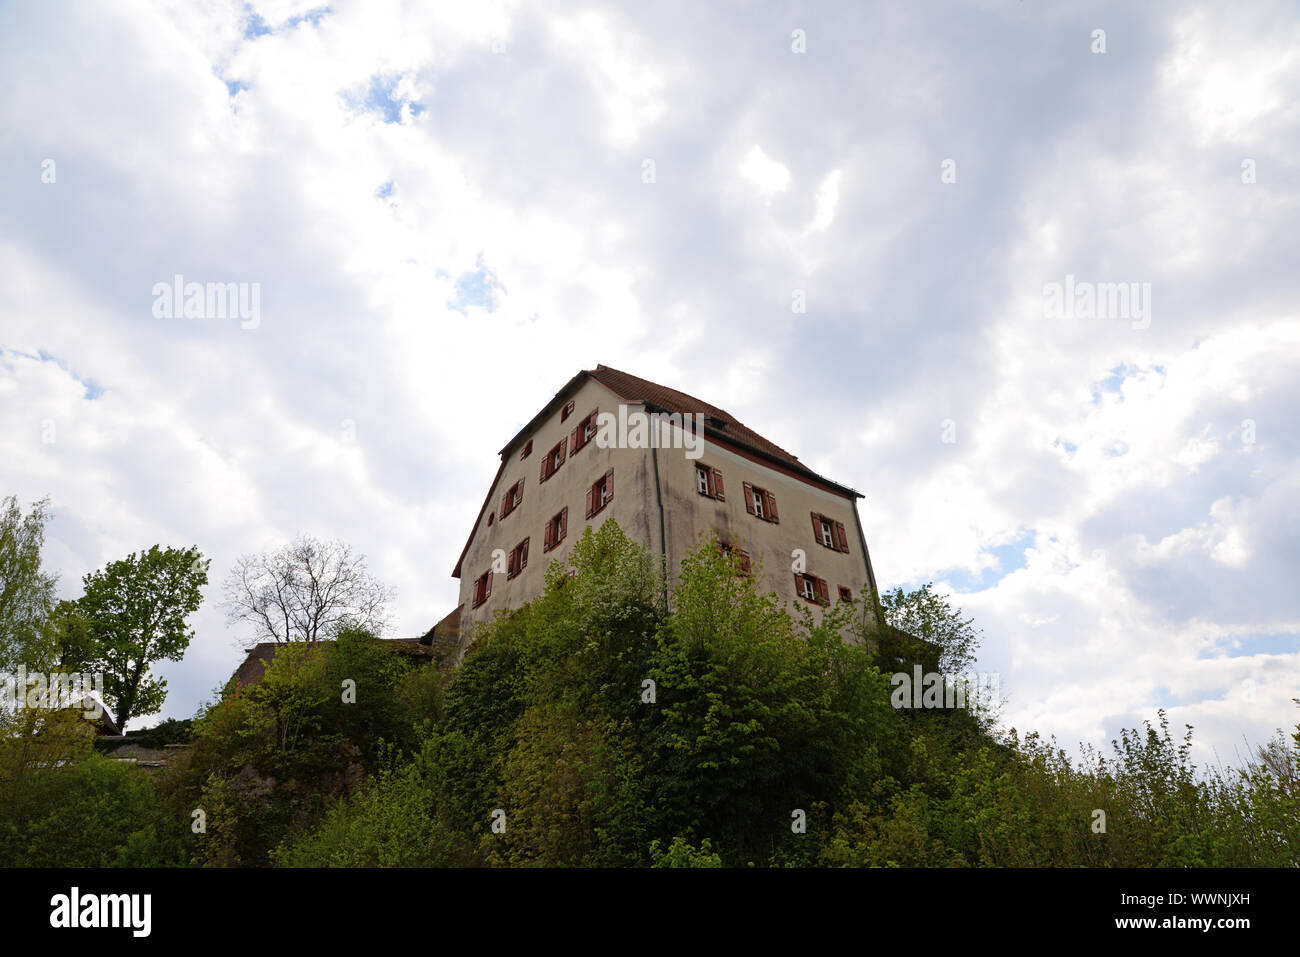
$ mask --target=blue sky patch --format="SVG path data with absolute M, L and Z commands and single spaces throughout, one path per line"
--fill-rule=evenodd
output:
M 457 279 L 455 285 L 456 295 L 446 303 L 449 308 L 466 316 L 470 306 L 482 308 L 490 313 L 495 312 L 499 305 L 498 291 L 504 292 L 505 288 L 498 280 L 495 273 L 484 264 L 482 253 L 477 256 L 476 271 L 463 273 Z

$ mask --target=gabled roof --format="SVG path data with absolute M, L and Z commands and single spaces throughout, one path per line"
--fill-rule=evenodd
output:
M 862 498 L 862 494 L 819 475 L 800 462 L 797 457 L 750 429 L 725 410 L 685 393 L 610 367 L 598 364 L 594 370 L 583 370 L 571 378 L 554 396 L 500 451 L 501 464 L 489 490 L 453 572 L 453 577 L 460 578 L 465 557 L 492 498 L 494 490 L 513 451 L 589 379 L 597 381 L 626 402 L 643 402 L 651 410 L 683 415 L 701 413 L 705 416 L 705 437 L 779 470 L 850 498 Z
M 711 425 L 734 441 L 776 457 L 799 469 L 805 468 L 796 457 L 745 426 L 727 411 L 685 393 L 603 365 L 599 365 L 590 375 L 624 399 L 647 401 L 670 413 L 692 414 L 703 413 L 706 417 L 706 426 Z

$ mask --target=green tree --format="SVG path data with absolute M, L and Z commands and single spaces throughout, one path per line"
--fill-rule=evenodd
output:
M 90 670 L 99 654 L 90 620 L 77 601 L 59 601 L 46 621 L 45 630 L 46 646 L 51 657 L 53 669 L 68 672 Z
M 905 593 L 900 586 L 881 595 L 881 604 L 886 622 L 897 629 L 938 646 L 941 650 L 939 662 L 939 670 L 946 675 L 957 675 L 963 673 L 974 663 L 981 633 L 973 624 L 973 619 L 963 618 L 960 608 L 954 609 L 946 599 L 932 591 L 933 583 L 928 583 L 917 590 Z
M 41 666 L 46 662 L 38 660 L 44 625 L 54 605 L 55 577 L 41 570 L 41 551 L 48 514 L 48 499 L 38 500 L 24 516 L 14 495 L 0 501 L 0 670 L 11 671 L 22 660 L 30 666 Z
M 202 603 L 201 587 L 207 583 L 208 560 L 203 560 L 197 549 L 161 549 L 156 545 L 146 551 L 109 564 L 101 571 L 87 574 L 83 580 L 85 593 L 77 605 L 90 621 L 96 652 L 95 666 L 104 671 L 107 703 L 114 709 L 117 726 L 123 732 L 129 718 L 158 712 L 166 698 L 166 680 L 150 676 L 151 665 L 160 660 L 180 660 L 193 637 L 185 621 Z

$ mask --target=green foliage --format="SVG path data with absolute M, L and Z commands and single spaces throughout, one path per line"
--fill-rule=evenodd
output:
M 981 634 L 970 618 L 962 618 L 960 609 L 953 609 L 943 598 L 932 591 L 932 582 L 915 591 L 906 594 L 900 587 L 881 595 L 881 604 L 886 623 L 906 636 L 918 638 L 939 648 L 940 652 L 936 670 L 949 675 L 964 673 L 974 662 Z M 903 640 L 898 636 L 894 636 L 895 641 Z
M 366 785 L 334 805 L 315 829 L 304 833 L 273 851 L 270 859 L 276 866 L 295 867 L 427 867 L 470 866 L 479 863 L 470 843 L 447 826 L 433 786 L 417 764 L 407 764 L 399 770 L 385 770 Z
M 186 626 L 186 617 L 197 610 L 202 600 L 200 589 L 207 581 L 208 560 L 203 560 L 196 549 L 160 549 L 156 544 L 147 551 L 108 564 L 103 570 L 84 576 L 84 595 L 76 604 L 89 622 L 94 645 L 94 667 L 104 672 L 106 703 L 114 709 L 117 728 L 124 730 L 130 717 L 157 713 L 166 699 L 166 681 L 150 676 L 151 665 L 160 660 L 180 660 L 194 635 Z
M 40 552 L 44 538 L 44 528 L 48 518 L 48 498 L 34 503 L 26 516 L 22 512 L 14 495 L 0 501 L 0 672 L 11 672 L 21 661 L 31 669 L 45 669 L 50 662 L 47 646 L 41 641 L 46 621 L 54 605 L 55 577 L 41 571 Z
M 651 866 L 657 868 L 721 868 L 725 866 L 720 855 L 713 851 L 710 840 L 705 838 L 697 849 L 680 836 L 675 836 L 668 847 L 664 848 L 659 840 L 652 841 L 650 846 Z
M 63 766 L 44 768 L 29 777 L 21 791 L 6 802 L 0 820 L 0 864 L 17 867 L 100 867 L 127 864 L 157 864 L 163 844 L 155 819 L 152 789 L 148 780 L 131 766 L 96 755 Z
M 75 712 L 22 711 L 0 717 L 0 853 L 5 863 L 69 863 L 124 866 L 209 865 L 247 866 L 1064 867 L 1300 866 L 1300 730 L 1262 746 L 1242 769 L 1198 769 L 1191 760 L 1191 728 L 1175 741 L 1166 719 L 1121 733 L 1106 758 L 1087 749 L 1077 762 L 1035 734 L 993 733 L 988 715 L 970 710 L 894 709 L 889 676 L 902 663 L 961 670 L 970 664 L 976 635 L 970 622 L 928 589 L 793 613 L 710 540 L 678 570 L 670 613 L 664 602 L 664 570 L 610 520 L 577 539 L 567 568 L 553 562 L 539 597 L 478 627 L 466 659 L 449 674 L 409 655 L 410 647 L 344 628 L 334 641 L 284 643 L 259 683 L 230 687 L 191 724 L 165 722 L 133 741 L 189 744 L 158 773 L 92 756 L 90 725 Z M 55 660 L 75 661 L 78 606 L 41 631 Z M 206 834 L 189 829 L 195 808 L 206 813 Z

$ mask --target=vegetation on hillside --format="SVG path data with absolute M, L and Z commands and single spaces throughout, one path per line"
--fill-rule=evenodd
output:
M 192 721 L 183 753 L 154 772 L 95 755 L 82 726 L 18 727 L 9 716 L 0 739 L 0 863 L 147 866 L 1300 866 L 1300 732 L 1273 740 L 1241 769 L 1195 769 L 1189 758 L 1190 729 L 1176 740 L 1166 721 L 1123 733 L 1108 757 L 1089 751 L 1074 762 L 1053 742 L 994 730 L 988 711 L 893 707 L 890 676 L 916 664 L 971 663 L 977 638 L 970 622 L 928 589 L 882 596 L 879 615 L 870 595 L 814 614 L 794 614 L 710 542 L 684 562 L 668 612 L 659 564 L 610 521 L 576 541 L 568 569 L 552 563 L 542 595 L 480 628 L 465 661 L 448 672 L 423 664 L 361 630 L 344 628 L 333 643 L 284 643 L 260 683 L 228 687 Z M 881 619 L 915 629 L 925 643 L 878 623 Z

